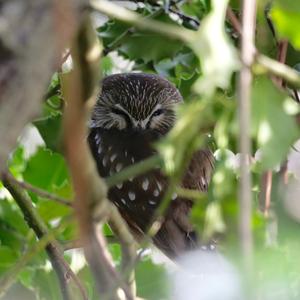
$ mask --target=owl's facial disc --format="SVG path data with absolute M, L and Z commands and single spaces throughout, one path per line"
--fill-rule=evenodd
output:
M 156 129 L 163 120 L 165 115 L 166 111 L 161 104 L 157 104 L 146 118 L 142 119 L 137 119 L 132 116 L 122 105 L 118 103 L 113 108 L 112 106 L 110 116 L 115 120 L 115 124 L 117 128 L 121 130 L 128 129 L 139 130 Z

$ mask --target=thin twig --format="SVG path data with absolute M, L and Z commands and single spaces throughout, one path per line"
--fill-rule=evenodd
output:
M 241 57 L 243 64 L 240 72 L 238 90 L 239 112 L 239 144 L 241 155 L 241 160 L 240 169 L 241 173 L 240 188 L 240 194 L 239 199 L 240 203 L 239 222 L 239 229 L 241 248 L 246 270 L 250 271 L 252 263 L 252 251 L 253 245 L 251 227 L 252 206 L 251 183 L 251 174 L 247 162 L 248 158 L 251 154 L 250 123 L 250 105 L 251 91 L 252 75 L 250 67 L 251 67 L 254 61 L 255 48 L 254 45 L 255 32 L 256 16 L 256 0 L 244 0 L 243 3 L 242 16 Z
M 128 227 L 123 219 L 120 217 L 116 207 L 114 207 L 111 212 L 109 224 L 116 236 L 117 236 L 121 246 L 122 254 L 122 272 L 126 277 L 127 283 L 131 290 L 132 295 L 136 295 L 135 274 L 133 268 L 129 274 L 124 273 L 127 269 L 128 266 L 131 266 L 136 257 L 136 242 L 131 234 L 128 229 Z
M 38 196 L 52 200 L 66 206 L 72 207 L 72 203 L 71 201 L 54 194 L 48 192 L 44 190 L 34 186 L 24 181 L 20 181 L 15 178 L 9 173 L 7 171 L 6 175 L 9 180 L 23 189 L 30 191 L 38 195 Z
M 146 172 L 151 170 L 157 167 L 162 165 L 162 160 L 159 155 L 155 155 L 135 164 L 127 167 L 118 173 L 116 173 L 109 177 L 105 179 L 106 184 L 108 188 L 109 188 L 123 182 L 124 181 L 129 179 L 127 178 L 135 177 Z
M 64 242 L 64 241 L 61 242 L 63 247 L 63 250 L 66 251 L 74 249 L 78 249 L 83 248 L 83 246 L 82 241 L 78 239 L 79 240 L 73 240 Z M 117 244 L 119 243 L 119 239 L 115 236 L 111 235 L 107 236 L 105 236 L 105 241 L 106 239 L 107 244 Z
M 146 19 L 140 15 L 123 7 L 117 5 L 109 1 L 103 0 L 100 1 L 96 0 L 91 0 L 90 4 L 93 9 L 102 13 L 106 15 L 111 18 L 115 18 L 129 24 L 131 24 L 142 30 L 152 31 L 161 34 L 168 36 L 170 38 L 183 41 L 188 43 L 194 40 L 195 32 L 188 30 L 178 26 L 168 24 L 154 20 Z
M 121 45 L 124 40 L 129 36 L 136 32 L 136 31 L 135 27 L 130 27 L 122 33 L 107 46 L 103 51 L 103 55 L 107 55 L 109 53 L 113 51 L 120 45 Z M 151 14 L 143 18 L 146 19 L 151 19 L 160 15 L 163 11 L 163 9 L 159 9 L 157 10 Z
M 272 182 L 272 172 L 270 169 L 262 174 L 261 183 L 260 197 L 260 201 L 262 208 L 262 210 L 265 216 L 268 217 L 271 204 L 271 200 Z
M 176 191 L 177 195 L 181 197 L 189 199 L 193 201 L 198 201 L 202 199 L 203 199 L 206 194 L 207 193 L 202 192 L 198 190 L 189 189 L 178 187 L 177 186 Z
M 229 5 L 226 12 L 227 18 L 236 32 L 236 33 L 240 35 L 242 31 L 242 28 L 239 20 L 234 13 L 230 6 Z

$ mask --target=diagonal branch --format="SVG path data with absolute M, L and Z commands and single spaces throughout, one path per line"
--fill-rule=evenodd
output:
M 54 194 L 48 192 L 44 190 L 34 186 L 27 182 L 18 180 L 11 175 L 10 173 L 6 173 L 6 177 L 13 183 L 16 185 L 17 185 L 23 189 L 30 191 L 36 194 L 41 197 L 49 199 L 66 206 L 72 207 L 72 203 L 71 201 Z
M 115 18 L 126 23 L 131 24 L 142 30 L 152 31 L 160 34 L 168 36 L 170 38 L 182 41 L 188 43 L 192 41 L 196 34 L 193 31 L 185 29 L 179 26 L 171 25 L 165 23 L 150 19 L 144 18 L 140 15 L 123 7 L 117 5 L 109 1 L 105 0 L 91 0 L 91 8 L 104 14 L 111 18 Z
M 3 184 L 11 194 L 17 203 L 20 208 L 29 227 L 32 228 L 38 238 L 40 239 L 46 235 L 48 235 L 48 230 L 47 226 L 38 214 L 32 204 L 31 199 L 27 195 L 16 183 L 11 180 L 12 175 L 6 175 L 9 173 L 4 173 L 2 177 L 3 177 Z M 70 268 L 68 264 L 64 259 L 62 250 L 60 246 L 57 241 L 54 240 L 46 246 L 46 251 L 48 255 L 54 270 L 58 277 L 61 290 L 64 300 L 72 299 L 70 293 L 67 278 L 70 277 L 74 280 L 82 294 L 82 299 L 87 299 L 87 294 L 84 288 L 77 277 L 74 273 Z

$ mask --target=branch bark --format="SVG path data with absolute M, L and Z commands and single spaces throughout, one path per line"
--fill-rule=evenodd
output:
M 64 137 L 66 157 L 69 165 L 76 195 L 75 206 L 80 228 L 80 234 L 85 254 L 95 278 L 96 285 L 100 295 L 105 296 L 109 295 L 109 299 L 121 299 L 120 293 L 116 290 L 120 286 L 128 299 L 134 299 L 134 297 L 115 269 L 110 255 L 107 249 L 106 242 L 101 230 L 97 229 L 94 223 L 95 220 L 104 222 L 109 217 L 113 209 L 106 197 L 107 189 L 104 179 L 100 178 L 86 141 L 87 129 L 86 125 L 90 110 L 94 105 L 99 85 L 99 60 L 102 49 L 91 25 L 89 17 L 86 16 L 79 32 L 72 51 L 72 56 L 74 64 L 74 68 L 69 78 L 63 78 L 62 84 L 63 94 L 67 103 L 64 116 Z M 115 217 L 122 220 L 120 216 Z
M 27 182 L 18 180 L 11 175 L 10 173 L 6 173 L 6 177 L 9 178 L 10 181 L 16 185 L 17 185 L 23 189 L 30 191 L 36 194 L 41 197 L 49 199 L 66 206 L 72 207 L 72 203 L 71 201 L 54 194 L 48 192 L 44 190 L 39 188 L 32 185 Z
M 1 54 L 0 63 L 0 138 L 1 142 L 0 155 L 0 173 L 6 169 L 6 162 L 8 155 L 13 148 L 18 137 L 26 124 L 32 120 L 40 112 L 40 103 L 48 83 L 60 60 L 60 55 L 61 51 L 69 42 L 76 29 L 75 15 L 77 17 L 77 6 L 72 1 L 44 0 L 37 1 L 33 0 L 24 1 L 12 0 L 1 3 L 0 14 L 2 25 L 0 31 L 0 50 Z M 59 26 L 59 30 L 55 29 Z
M 241 170 L 240 191 L 239 199 L 240 201 L 239 224 L 239 232 L 240 236 L 241 250 L 244 260 L 246 270 L 250 271 L 252 263 L 252 247 L 251 216 L 252 214 L 251 175 L 247 161 L 251 154 L 250 123 L 250 113 L 251 109 L 250 105 L 252 78 L 251 67 L 254 61 L 255 48 L 254 45 L 256 18 L 256 0 L 243 0 L 242 18 L 241 55 L 241 59 L 243 63 L 239 76 L 238 95 L 239 117 L 239 144 L 241 156 L 240 172 Z
M 123 7 L 117 5 L 109 1 L 103 0 L 91 0 L 90 4 L 91 8 L 104 14 L 111 18 L 115 18 L 129 24 L 131 24 L 142 30 L 151 31 L 161 34 L 165 35 L 170 38 L 182 41 L 188 43 L 192 41 L 195 37 L 195 32 L 185 29 L 181 27 L 167 24 L 157 21 L 146 18 L 144 18 L 138 14 Z

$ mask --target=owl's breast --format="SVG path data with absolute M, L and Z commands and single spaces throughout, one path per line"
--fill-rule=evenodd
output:
M 155 153 L 152 144 L 155 140 L 155 136 L 137 135 L 134 133 L 123 132 L 116 130 L 111 130 L 93 129 L 89 136 L 89 141 L 93 155 L 97 163 L 99 174 L 103 177 L 108 177 L 135 163 L 141 161 Z M 145 230 L 152 218 L 154 212 L 161 200 L 163 196 L 167 182 L 166 178 L 157 169 L 135 177 L 133 177 L 111 188 L 108 195 L 110 200 L 118 207 L 121 213 L 126 220 L 130 220 L 131 226 L 133 222 L 143 231 Z

